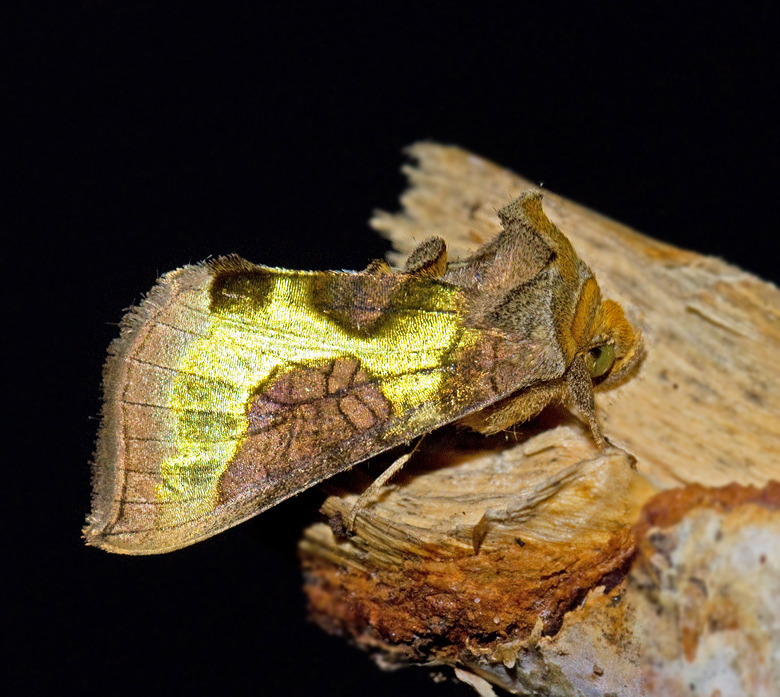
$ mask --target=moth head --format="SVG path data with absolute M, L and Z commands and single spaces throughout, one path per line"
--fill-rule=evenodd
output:
M 593 337 L 586 349 L 584 356 L 586 366 L 596 387 L 601 388 L 615 386 L 630 377 L 644 356 L 644 351 L 641 333 L 633 328 L 626 317 L 622 307 L 614 301 L 608 299 L 601 302 L 595 316 Z

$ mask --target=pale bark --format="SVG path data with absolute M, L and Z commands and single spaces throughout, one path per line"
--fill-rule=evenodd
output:
M 647 357 L 635 379 L 596 398 L 606 437 L 637 459 L 619 452 L 597 453 L 584 427 L 563 410 L 553 410 L 507 437 L 489 439 L 448 428 L 431 436 L 382 498 L 361 512 L 351 539 L 332 533 L 366 484 L 356 475 L 353 489 L 330 496 L 322 508 L 334 524 L 311 526 L 301 544 L 313 616 L 327 628 L 349 634 L 387 666 L 405 662 L 449 664 L 519 694 L 592 695 L 687 694 L 780 695 L 780 487 L 769 483 L 780 480 L 780 293 L 777 288 L 719 260 L 678 249 L 646 237 L 549 192 L 543 207 L 594 271 L 605 295 L 619 301 L 646 338 Z M 406 169 L 412 185 L 402 198 L 403 213 L 377 213 L 372 224 L 394 242 L 396 263 L 426 236 L 438 235 L 446 239 L 451 259 L 462 258 L 499 231 L 496 210 L 532 184 L 520 177 L 457 148 L 421 143 L 410 150 L 418 165 Z M 487 532 L 480 554 L 472 552 L 472 530 L 489 510 Z

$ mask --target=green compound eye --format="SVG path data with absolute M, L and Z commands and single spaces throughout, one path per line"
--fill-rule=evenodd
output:
M 613 344 L 606 344 L 601 346 L 595 347 L 586 354 L 585 359 L 587 368 L 592 378 L 597 378 L 602 376 L 610 370 L 615 360 L 615 349 Z

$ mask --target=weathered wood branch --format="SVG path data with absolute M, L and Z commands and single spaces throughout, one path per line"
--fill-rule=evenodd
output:
M 780 292 L 775 287 L 721 261 L 662 244 L 548 192 L 544 208 L 596 274 L 605 295 L 621 302 L 644 334 L 649 354 L 636 378 L 597 399 L 604 430 L 612 442 L 631 453 L 597 453 L 584 427 L 564 411 L 553 410 L 507 437 L 489 439 L 448 428 L 430 437 L 382 498 L 359 515 L 354 537 L 333 534 L 365 485 L 357 472 L 352 486 L 329 497 L 322 508 L 333 524 L 312 525 L 301 542 L 312 614 L 326 628 L 348 634 L 388 666 L 411 662 L 449 664 L 487 695 L 490 682 L 518 694 L 597 695 L 780 694 L 780 484 L 780 435 Z M 430 234 L 445 237 L 452 260 L 463 256 L 498 232 L 497 209 L 532 184 L 520 177 L 457 148 L 420 143 L 410 150 L 418 165 L 406 168 L 412 185 L 403 197 L 403 213 L 377 213 L 372 224 L 392 241 L 399 259 Z M 490 523 L 479 555 L 472 550 L 472 531 L 486 513 Z

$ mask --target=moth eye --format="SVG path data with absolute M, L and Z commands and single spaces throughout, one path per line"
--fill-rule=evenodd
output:
M 606 344 L 591 349 L 585 357 L 587 368 L 592 378 L 597 378 L 602 376 L 610 370 L 615 360 L 615 349 L 613 344 Z

